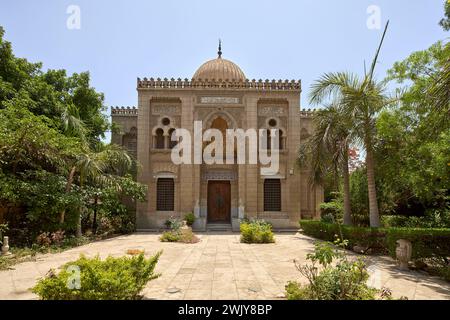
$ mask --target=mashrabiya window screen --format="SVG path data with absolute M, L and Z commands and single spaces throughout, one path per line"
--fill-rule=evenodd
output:
M 157 183 L 157 211 L 174 211 L 174 178 L 158 178 Z
M 265 179 L 264 182 L 264 211 L 281 211 L 281 184 L 280 179 Z

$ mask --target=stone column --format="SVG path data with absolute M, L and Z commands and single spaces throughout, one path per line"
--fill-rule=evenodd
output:
M 259 170 L 258 164 L 248 164 L 246 170 L 246 196 L 245 203 L 246 213 L 248 218 L 257 218 L 258 190 L 258 180 L 260 175 Z M 252 128 L 258 131 L 257 112 L 257 106 L 258 98 L 252 95 L 246 99 L 247 103 L 246 108 L 246 115 L 247 129 Z M 247 152 L 249 149 L 248 142 L 246 145 Z
M 149 184 L 151 177 L 149 155 L 151 140 L 150 115 L 150 95 L 145 91 L 138 91 L 138 107 L 139 109 L 137 123 L 138 130 L 137 135 L 137 158 L 141 166 L 137 176 L 137 181 L 144 184 Z M 151 218 L 149 210 L 149 201 L 144 202 L 138 202 L 136 210 L 136 225 L 137 229 L 145 229 L 151 227 Z M 150 188 L 149 189 L 146 200 L 151 199 Z
M 300 171 L 297 165 L 298 151 L 300 144 L 300 117 L 299 113 L 300 105 L 300 92 L 291 94 L 293 95 L 288 99 L 288 132 L 287 143 L 288 153 L 286 161 L 287 168 L 286 169 L 286 175 L 288 187 L 288 206 L 287 210 L 291 221 L 296 224 L 300 218 L 300 210 L 301 212 L 300 199 L 301 196 L 300 191 L 301 187 L 300 180 Z M 293 175 L 289 174 L 293 168 Z
M 198 189 L 194 183 L 194 164 L 181 164 L 179 173 L 180 171 L 179 183 L 180 187 L 179 198 L 179 204 L 180 202 L 179 210 L 182 215 L 188 212 L 192 212 L 195 204 L 195 193 L 194 189 Z M 181 97 L 181 128 L 188 129 L 191 133 L 191 150 L 193 150 L 193 104 L 193 99 L 192 95 L 188 95 Z

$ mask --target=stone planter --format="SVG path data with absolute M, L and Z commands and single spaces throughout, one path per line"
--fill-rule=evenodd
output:
M 11 255 L 11 252 L 9 252 L 9 237 L 7 236 L 6 235 L 3 239 L 3 244 L 1 250 L 2 256 L 6 256 Z

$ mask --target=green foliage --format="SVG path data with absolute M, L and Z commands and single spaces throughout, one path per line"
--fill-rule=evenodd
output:
M 343 206 L 342 197 L 338 197 L 337 199 L 334 199 L 328 202 L 322 203 L 320 204 L 321 216 L 321 220 L 324 222 L 332 223 L 337 222 L 342 223 L 343 213 Z
M 195 221 L 195 217 L 194 213 L 190 212 L 192 213 L 187 213 L 184 218 L 186 222 L 186 223 L 188 226 L 192 226 L 193 225 Z
M 4 40 L 4 30 L 0 26 L 0 107 L 4 107 L 5 103 L 12 102 L 25 104 L 33 114 L 45 116 L 50 120 L 49 124 L 59 131 L 68 135 L 86 138 L 91 145 L 97 143 L 109 127 L 107 117 L 101 112 L 105 110 L 103 103 L 104 95 L 96 92 L 94 88 L 90 87 L 90 77 L 88 72 L 67 76 L 65 70 L 54 70 L 42 71 L 42 63 L 30 63 L 26 59 L 14 57 L 11 43 Z
M 196 243 L 200 241 L 196 235 L 194 234 L 190 228 L 186 229 L 171 230 L 165 232 L 161 235 L 160 240 L 162 242 L 170 242 L 191 243 Z
M 247 221 L 241 222 L 240 227 L 241 237 L 240 241 L 244 243 L 271 243 L 275 242 L 274 236 L 272 230 L 272 225 L 264 220 L 253 220 L 251 221 Z
M 432 209 L 427 210 L 425 216 L 420 217 L 412 216 L 392 215 L 388 215 L 382 216 L 382 221 L 383 227 L 396 227 L 419 228 L 450 228 L 450 210 L 448 207 L 446 210 L 442 210 Z
M 412 259 L 430 258 L 435 257 L 445 259 L 450 256 L 450 229 L 412 228 L 389 228 L 386 232 L 386 246 L 391 256 L 395 256 L 396 240 L 403 239 L 410 241 L 413 247 Z
M 444 3 L 445 17 L 440 20 L 439 24 L 445 31 L 449 31 L 450 29 L 450 3 L 448 0 L 444 0 Z
M 143 254 L 132 257 L 128 257 L 114 258 L 110 256 L 103 261 L 98 257 L 90 259 L 82 256 L 76 261 L 65 264 L 58 275 L 52 275 L 40 280 L 33 289 L 33 292 L 37 294 L 42 300 L 124 300 L 139 299 L 139 294 L 148 282 L 160 276 L 160 275 L 153 272 L 159 259 L 161 252 L 146 260 Z M 80 289 L 71 289 L 68 285 L 75 274 L 68 269 L 74 266 L 80 267 Z
M 450 133 L 450 111 L 448 78 L 450 55 L 450 45 L 437 42 L 428 49 L 412 53 L 408 58 L 403 61 L 395 63 L 392 69 L 388 71 L 388 80 L 395 81 L 404 87 L 400 88 L 402 92 L 400 103 L 381 112 L 377 120 L 377 133 L 376 156 L 378 167 L 377 176 L 380 186 L 379 191 L 383 194 L 381 201 L 384 207 L 383 211 L 386 215 L 393 212 L 400 214 L 413 211 L 413 215 L 423 215 L 426 208 L 444 211 L 449 204 L 449 199 L 444 196 L 448 193 L 450 178 L 448 160 Z M 441 91 L 448 95 L 441 95 Z
M 109 126 L 107 118 L 103 113 L 105 109 L 103 95 L 90 86 L 89 72 L 67 76 L 65 70 L 51 70 L 44 72 L 40 63 L 34 64 L 24 59 L 15 57 L 10 43 L 4 40 L 4 31 L 0 26 L 0 207 L 16 209 L 24 215 L 16 216 L 7 214 L 5 218 L 10 224 L 9 234 L 15 245 L 30 245 L 39 234 L 56 231 L 62 229 L 68 234 L 72 234 L 79 229 L 79 217 L 87 221 L 93 213 L 103 219 L 117 220 L 117 216 L 124 221 L 122 230 L 134 231 L 133 221 L 130 217 L 124 200 L 139 201 L 144 200 L 146 191 L 145 187 L 137 183 L 128 175 L 136 165 L 132 163 L 130 156 L 120 146 L 106 145 L 100 141 Z M 90 205 L 94 197 L 101 205 Z
M 313 221 L 301 220 L 300 224 L 303 233 L 309 236 L 328 241 L 332 241 L 336 238 L 343 238 L 347 239 L 349 248 L 357 245 L 369 248 L 374 252 L 388 253 L 395 258 L 396 240 L 403 239 L 410 241 L 413 247 L 412 259 L 419 265 L 424 264 L 429 266 L 429 269 L 435 269 L 434 273 L 447 278 L 448 272 L 448 258 L 450 255 L 450 228 L 444 228 L 368 228 L 345 226 L 317 221 Z
M 180 234 L 176 231 L 174 231 L 170 230 L 172 231 L 167 231 L 162 234 L 160 238 L 160 241 L 165 242 L 178 242 L 180 239 Z
M 181 227 L 183 223 L 179 218 L 174 217 L 170 217 L 170 218 L 166 220 L 165 225 L 167 228 L 173 231 L 178 231 Z
M 319 221 L 301 220 L 300 224 L 303 233 L 309 236 L 328 241 L 333 241 L 337 238 L 343 238 L 347 240 L 350 247 L 356 246 L 356 245 L 370 248 L 374 251 L 382 252 L 385 251 L 385 247 L 384 243 L 385 239 L 385 230 L 380 228 L 360 227 L 347 226 L 331 223 L 324 223 Z
M 295 263 L 297 269 L 303 276 L 307 278 L 309 283 L 306 285 L 291 281 L 286 286 L 286 295 L 289 300 L 373 300 L 378 298 L 379 295 L 381 299 L 390 299 L 390 293 L 384 296 L 379 294 L 378 290 L 367 285 L 367 281 L 369 277 L 365 264 L 362 260 L 352 261 L 348 260 L 345 252 L 340 251 L 338 247 L 344 247 L 345 243 L 336 242 L 337 247 L 327 242 L 317 242 L 313 253 L 307 255 L 307 260 L 310 260 L 312 264 L 300 265 L 296 262 Z M 385 294 L 389 290 L 383 290 Z M 317 267 L 318 262 L 321 267 Z

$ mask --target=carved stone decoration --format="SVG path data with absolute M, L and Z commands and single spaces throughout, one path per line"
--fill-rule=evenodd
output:
M 218 170 L 214 171 L 208 171 L 203 174 L 203 180 L 229 180 L 231 181 L 236 180 L 236 173 L 233 171 L 221 171 Z
M 152 109 L 152 114 L 159 115 L 163 114 L 172 115 L 178 115 L 180 112 L 180 108 L 177 106 L 153 106 Z
M 259 108 L 259 115 L 266 116 L 283 116 L 285 113 L 285 109 L 282 107 L 263 107 Z
M 410 261 L 412 254 L 412 245 L 410 241 L 402 239 L 400 239 L 396 241 L 397 245 L 396 250 L 396 256 L 399 268 L 402 270 L 408 270 L 408 262 Z
M 238 104 L 240 103 L 240 99 L 237 97 L 217 97 L 207 96 L 205 97 L 200 97 L 200 103 L 205 104 Z

